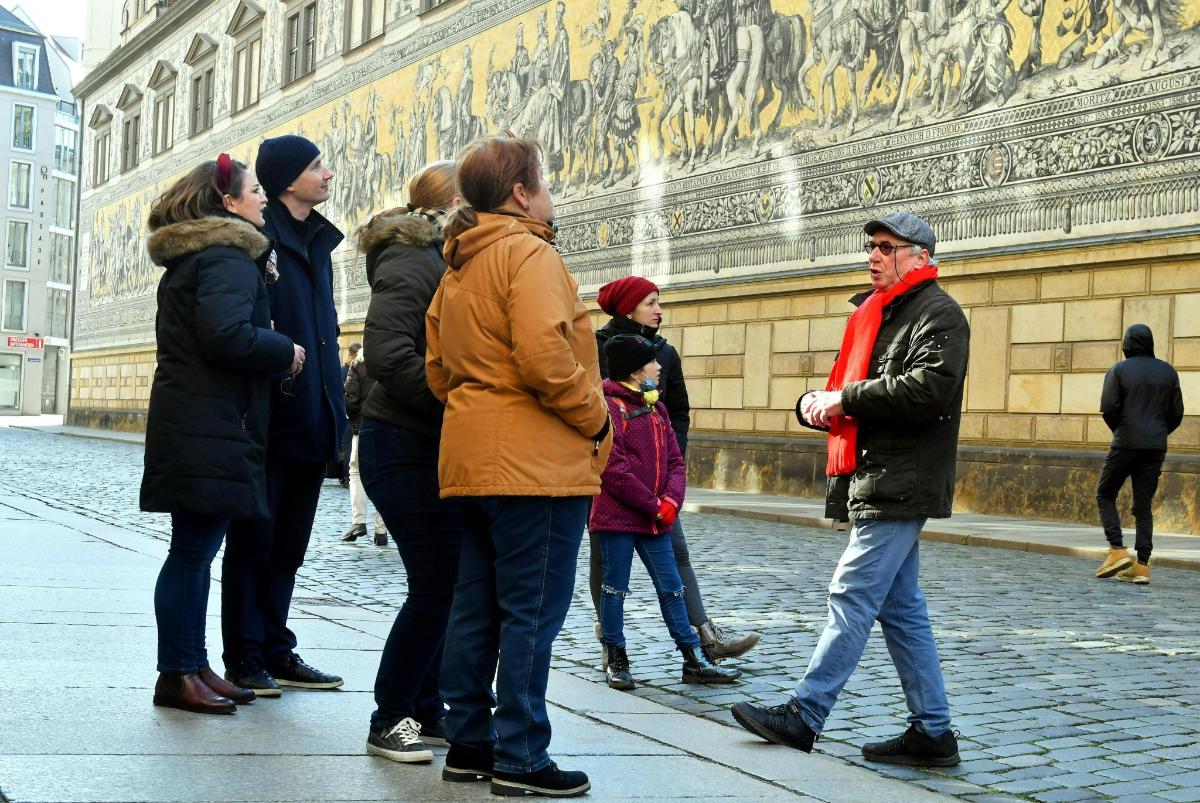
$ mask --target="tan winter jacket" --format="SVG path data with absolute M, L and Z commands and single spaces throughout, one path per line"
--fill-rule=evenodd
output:
M 479 213 L 479 224 L 444 245 L 448 269 L 428 310 L 426 367 L 430 390 L 447 405 L 442 429 L 439 475 L 442 496 L 595 496 L 611 445 L 611 433 L 598 442 L 592 439 L 606 427 L 608 410 L 602 394 L 595 335 L 574 280 L 551 243 L 553 229 L 535 220 L 511 215 Z

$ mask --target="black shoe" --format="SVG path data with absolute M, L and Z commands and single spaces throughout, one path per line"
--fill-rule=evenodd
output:
M 374 543 L 378 546 L 386 546 L 388 543 L 388 535 L 386 531 L 382 532 L 378 531 L 374 533 Z
M 632 690 L 636 688 L 636 684 L 629 670 L 629 662 L 625 647 L 605 645 L 606 656 L 605 660 L 607 683 L 609 687 L 618 690 Z
M 226 680 L 238 687 L 252 690 L 256 697 L 279 697 L 282 693 L 280 686 L 268 671 L 257 661 L 252 661 L 235 670 L 227 670 L 224 676 Z
M 449 743 L 446 737 L 444 726 L 445 722 L 444 718 L 431 720 L 420 722 L 420 740 L 427 745 L 449 747 Z
M 492 749 L 460 744 L 450 744 L 442 774 L 442 780 L 453 782 L 489 781 L 493 775 L 493 758 Z
M 410 718 L 406 718 L 394 726 L 381 731 L 371 728 L 366 745 L 366 753 L 403 763 L 431 763 L 434 755 L 422 742 L 419 735 L 421 727 L 416 721 Z
M 957 766 L 960 762 L 956 736 L 952 731 L 948 731 L 935 739 L 928 736 L 914 726 L 910 726 L 904 734 L 886 741 L 865 744 L 862 748 L 862 755 L 867 760 L 884 763 L 915 766 L 935 766 L 942 767 Z
M 365 524 L 354 524 L 341 538 L 342 541 L 347 542 L 354 542 L 360 537 L 366 535 L 367 529 Z
M 812 751 L 813 744 L 819 737 L 803 720 L 799 708 L 793 697 L 785 703 L 774 707 L 765 708 L 744 702 L 732 705 L 732 713 L 736 721 L 746 729 L 770 742 L 795 748 L 807 753 Z
M 281 665 L 271 667 L 270 672 L 279 686 L 322 690 L 338 688 L 343 685 L 343 679 L 338 676 L 324 673 L 308 665 L 296 653 L 290 653 Z
M 699 645 L 689 645 L 679 648 L 683 656 L 682 682 L 686 684 L 727 684 L 736 682 L 740 675 L 740 669 L 720 667 L 711 661 L 705 654 Z
M 547 766 L 535 772 L 527 773 L 510 773 L 495 771 L 492 778 L 490 792 L 495 795 L 506 796 L 523 796 L 529 794 L 551 797 L 574 797 L 584 795 L 591 787 L 587 775 L 580 771 L 561 771 L 554 762 L 550 762 Z

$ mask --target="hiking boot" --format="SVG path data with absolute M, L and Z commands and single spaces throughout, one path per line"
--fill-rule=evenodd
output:
M 733 668 L 726 668 L 718 666 L 709 659 L 698 645 L 688 645 L 679 648 L 683 656 L 682 677 L 682 682 L 686 684 L 726 684 L 736 682 L 740 675 L 740 670 Z
M 442 774 L 443 781 L 458 782 L 490 781 L 493 775 L 493 760 L 492 749 L 467 745 L 450 743 Z
M 904 734 L 886 741 L 865 744 L 862 748 L 862 754 L 865 759 L 872 761 L 893 764 L 915 766 L 935 766 L 942 767 L 957 766 L 960 762 L 956 737 L 952 731 L 948 731 L 935 739 L 928 736 L 914 726 L 910 726 Z
M 366 753 L 403 763 L 430 763 L 433 759 L 433 753 L 423 743 L 420 737 L 421 725 L 409 717 L 392 727 L 385 730 L 371 729 L 366 745 Z
M 708 659 L 715 663 L 727 658 L 736 658 L 748 652 L 758 644 L 761 638 L 760 634 L 754 631 L 743 634 L 726 634 L 710 619 L 698 628 L 703 650 Z
M 587 775 L 580 771 L 562 771 L 552 760 L 547 766 L 535 772 L 527 773 L 510 773 L 499 771 L 493 773 L 490 790 L 492 794 L 503 796 L 523 796 L 528 793 L 541 796 L 554 797 L 574 797 L 584 795 L 591 787 Z
M 1096 571 L 1094 575 L 1098 578 L 1108 578 L 1129 567 L 1134 561 L 1124 547 L 1110 547 L 1106 559 Z
M 1117 574 L 1116 577 L 1119 581 L 1142 585 L 1148 585 L 1150 582 L 1150 570 L 1148 564 L 1143 564 L 1135 561 L 1132 565 Z
M 421 741 L 427 745 L 448 747 L 449 743 L 446 737 L 445 728 L 445 719 L 441 718 L 420 722 L 420 735 Z
M 606 669 L 607 683 L 609 687 L 618 690 L 631 690 L 637 687 L 629 670 L 629 662 L 625 647 L 606 645 L 605 649 L 606 655 Z
M 385 531 L 376 531 L 374 534 L 374 544 L 378 546 L 386 546 L 388 543 L 388 533 Z
M 347 542 L 354 542 L 360 537 L 367 535 L 367 529 L 365 524 L 354 524 L 341 538 L 342 541 Z
M 235 670 L 226 669 L 225 679 L 235 686 L 253 691 L 257 698 L 272 697 L 279 697 L 282 693 L 280 686 L 262 664 L 255 660 Z
M 793 697 L 783 704 L 766 708 L 743 702 L 732 705 L 732 713 L 735 720 L 747 730 L 770 742 L 791 747 L 807 753 L 811 752 L 818 735 L 803 721 L 799 707 Z
M 319 671 L 307 664 L 295 653 L 289 653 L 281 664 L 274 666 L 269 670 L 276 683 L 280 686 L 321 690 L 334 689 L 343 685 L 343 679 L 338 676 L 329 674 Z

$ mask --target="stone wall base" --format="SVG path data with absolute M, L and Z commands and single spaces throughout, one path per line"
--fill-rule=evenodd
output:
M 959 447 L 954 510 L 959 511 L 1099 525 L 1094 494 L 1105 452 L 1095 451 L 963 446 Z M 811 438 L 721 436 L 695 433 L 689 434 L 688 459 L 689 483 L 700 487 L 814 498 L 825 497 L 825 441 Z M 1156 531 L 1200 535 L 1200 459 L 1193 455 L 1167 456 L 1154 503 Z M 1132 528 L 1131 493 L 1127 482 L 1118 501 L 1124 527 Z
M 145 432 L 146 428 L 147 415 L 146 411 L 132 410 L 107 410 L 91 408 L 85 408 L 81 409 L 73 406 L 69 410 L 65 420 L 65 425 L 128 432 Z

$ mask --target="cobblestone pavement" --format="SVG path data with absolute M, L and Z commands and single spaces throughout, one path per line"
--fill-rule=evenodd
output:
M 923 584 L 929 599 L 963 758 L 961 767 L 935 772 L 870 765 L 874 770 L 971 801 L 1200 800 L 1200 574 L 1156 568 L 1151 587 L 1093 580 L 1091 563 L 1073 558 L 931 543 L 923 545 Z M 727 706 L 741 699 L 780 703 L 803 669 L 825 619 L 825 588 L 844 543 L 844 533 L 719 516 L 684 514 L 689 543 L 709 611 L 722 625 L 761 630 L 764 642 L 741 662 L 745 680 L 735 687 L 704 688 L 679 685 L 679 663 L 643 569 L 636 568 L 627 607 L 627 633 L 638 694 L 684 711 L 731 723 Z M 57 506 L 162 537 L 169 531 L 168 517 L 137 512 L 142 450 L 137 446 L 0 428 L 0 447 L 5 469 L 0 485 Z M 395 547 L 378 548 L 368 539 L 346 545 L 338 539 L 349 521 L 348 493 L 330 481 L 323 493 L 309 556 L 298 583 L 297 596 L 331 598 L 387 613 L 403 601 L 406 580 Z M 893 735 L 904 727 L 904 700 L 882 640 L 877 633 L 828 722 L 817 749 L 855 763 L 863 740 Z M 556 646 L 555 667 L 601 683 L 586 580 L 587 548 L 585 539 L 574 606 Z

